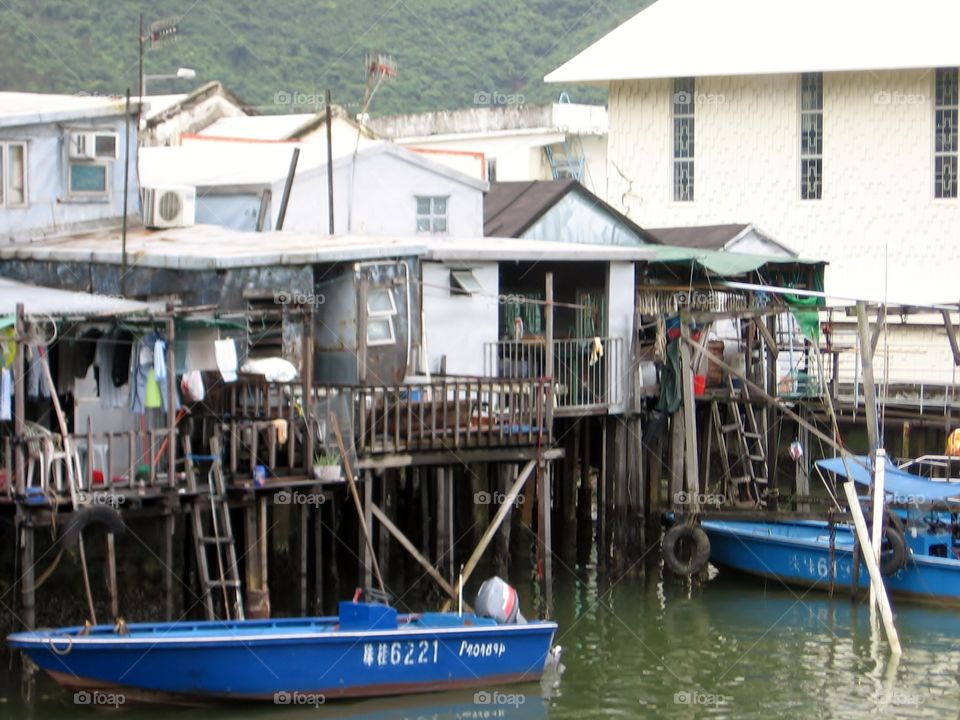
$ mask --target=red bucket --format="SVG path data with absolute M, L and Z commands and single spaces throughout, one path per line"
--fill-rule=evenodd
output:
M 694 396 L 699 397 L 704 395 L 706 387 L 706 375 L 693 374 L 693 386 Z

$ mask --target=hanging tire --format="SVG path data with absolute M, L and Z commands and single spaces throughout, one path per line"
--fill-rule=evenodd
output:
M 710 554 L 710 544 L 708 536 L 702 528 L 696 525 L 678 523 L 672 527 L 665 533 L 662 543 L 662 553 L 665 565 L 674 574 L 684 577 L 690 577 L 704 568 L 709 560 Z M 682 552 L 685 547 L 690 549 L 686 554 Z
M 904 533 L 892 524 L 885 529 L 881 554 L 880 570 L 882 575 L 888 576 L 893 574 L 906 565 L 907 559 L 907 549 Z
M 118 534 L 123 533 L 126 527 L 120 514 L 116 509 L 107 505 L 89 505 L 73 513 L 64 527 L 59 539 L 61 544 L 64 548 L 71 549 L 77 545 L 81 532 L 88 526 L 94 524 L 105 525 L 108 532 Z

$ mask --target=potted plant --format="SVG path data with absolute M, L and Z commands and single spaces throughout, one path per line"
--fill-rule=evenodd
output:
M 341 459 L 338 453 L 327 453 L 323 452 L 315 455 L 313 466 L 313 473 L 316 480 L 335 481 L 342 479 L 341 468 Z

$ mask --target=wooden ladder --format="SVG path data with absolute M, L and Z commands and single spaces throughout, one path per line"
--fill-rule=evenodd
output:
M 729 498 L 736 506 L 753 507 L 763 504 L 762 487 L 768 484 L 769 473 L 766 447 L 749 394 L 745 386 L 736 387 L 731 376 L 727 373 L 726 380 L 729 397 L 727 404 L 727 423 L 722 420 L 718 399 L 711 402 L 711 411 Z
M 188 477 L 193 476 L 196 462 L 209 462 L 211 466 L 207 476 L 207 492 L 198 491 L 193 502 L 192 511 L 193 533 L 202 598 L 208 620 L 218 619 L 218 609 L 222 609 L 224 620 L 244 620 L 244 614 L 236 548 L 222 467 L 219 438 L 213 437 L 211 441 L 211 456 L 187 454 Z

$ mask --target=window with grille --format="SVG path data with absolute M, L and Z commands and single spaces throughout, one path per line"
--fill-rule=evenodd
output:
M 958 76 L 960 72 L 957 68 L 936 69 L 934 100 L 935 139 L 934 146 L 934 194 L 936 198 L 958 198 L 958 106 L 960 102 L 958 98 Z
M 816 200 L 822 198 L 823 156 L 823 73 L 802 73 L 800 85 L 800 198 L 806 200 Z
M 694 200 L 694 141 L 695 119 L 694 115 L 695 93 L 695 78 L 678 78 L 674 81 L 673 108 L 673 192 L 674 200 L 684 202 Z
M 444 196 L 433 197 L 417 196 L 416 201 L 416 228 L 418 233 L 428 233 L 443 234 L 448 231 L 448 198 Z

